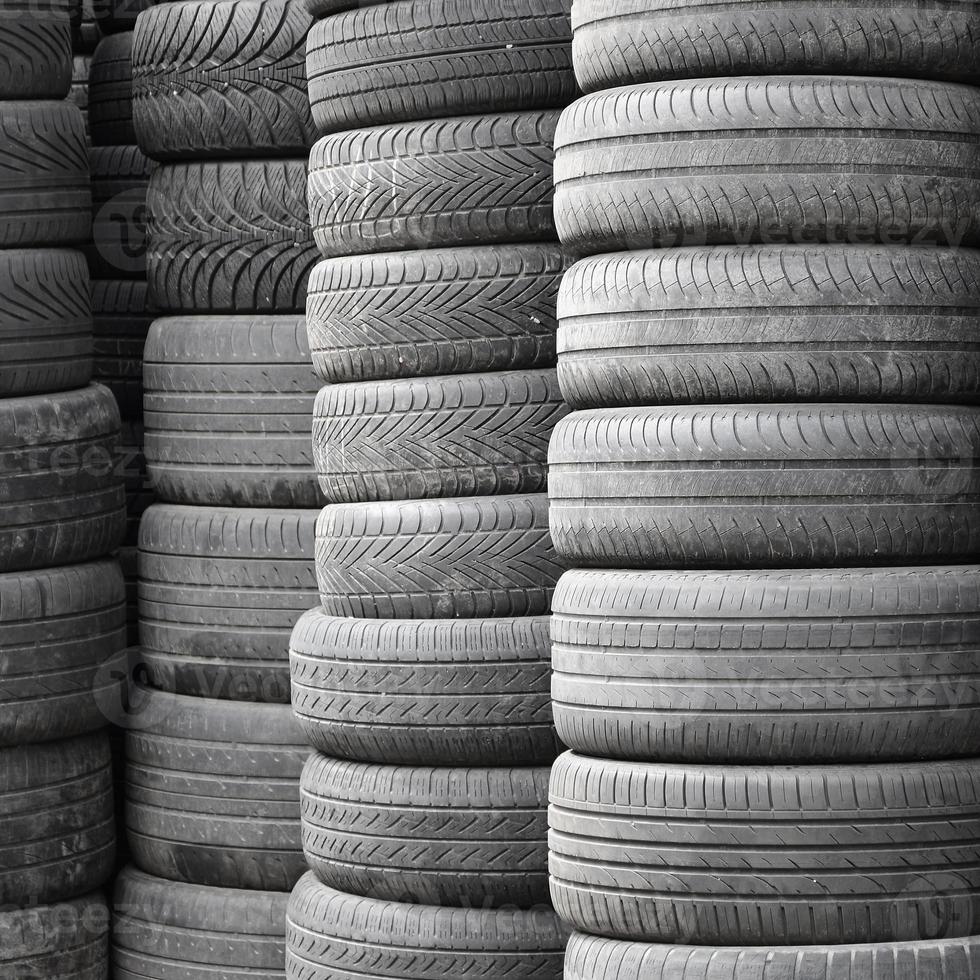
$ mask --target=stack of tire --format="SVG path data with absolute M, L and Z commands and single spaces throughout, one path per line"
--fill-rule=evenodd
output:
M 308 749 L 290 710 L 288 653 L 290 629 L 317 595 L 312 555 L 319 494 L 309 441 L 317 382 L 310 366 L 302 310 L 315 253 L 305 200 L 305 156 L 313 139 L 305 77 L 305 39 L 311 20 L 299 6 L 279 0 L 195 0 L 153 6 L 139 16 L 133 38 L 133 122 L 142 153 L 155 161 L 148 192 L 147 282 L 151 306 L 166 315 L 151 324 L 143 353 L 144 446 L 150 480 L 159 501 L 144 512 L 139 532 L 139 605 L 141 653 L 127 731 L 126 825 L 134 867 L 120 875 L 113 945 L 116 978 L 200 978 L 239 973 L 270 980 L 284 977 L 285 910 L 289 892 L 305 869 L 300 841 L 299 777 Z
M 571 750 L 556 762 L 551 783 L 550 864 L 554 907 L 575 930 L 565 967 L 568 980 L 966 979 L 980 969 L 980 846 L 980 474 L 980 250 L 980 97 L 977 7 L 809 5 L 804 13 L 776 4 L 673 5 L 627 0 L 578 0 L 574 12 L 576 72 L 588 95 L 564 114 L 556 140 L 556 218 L 563 243 L 587 257 L 567 273 L 559 303 L 559 378 L 573 412 L 554 432 L 550 457 L 551 528 L 558 553 L 576 568 L 560 581 L 554 601 L 554 714 L 559 735 Z
M 6 977 L 103 977 L 108 969 L 108 909 L 100 890 L 113 871 L 115 839 L 111 769 L 104 706 L 113 700 L 118 659 L 126 644 L 123 579 L 118 564 L 108 559 L 124 533 L 124 492 L 117 470 L 119 415 L 109 390 L 90 383 L 92 375 L 92 320 L 84 245 L 90 235 L 90 191 L 84 124 L 80 110 L 66 100 L 71 79 L 71 24 L 68 3 L 32 4 L 5 0 L 0 6 L 0 479 L 0 975 Z
M 566 0 L 530 0 L 517 8 L 507 0 L 404 0 L 371 6 L 320 0 L 307 46 L 310 99 L 320 138 L 310 157 L 308 204 L 322 261 L 312 273 L 306 316 L 315 370 L 327 384 L 317 399 L 312 442 L 321 486 L 329 502 L 318 521 L 316 551 L 320 605 L 303 616 L 292 636 L 293 707 L 315 751 L 302 776 L 303 846 L 312 870 L 292 893 L 287 930 L 287 976 L 307 980 L 344 976 L 558 978 L 566 936 L 548 902 L 546 835 L 547 779 L 558 748 L 550 715 L 548 611 L 560 569 L 547 530 L 546 459 L 550 433 L 565 411 L 554 370 L 557 289 L 566 264 L 552 216 L 553 135 L 560 109 L 575 97 Z

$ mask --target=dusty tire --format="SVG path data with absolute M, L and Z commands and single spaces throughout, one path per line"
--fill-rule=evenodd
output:
M 463 619 L 545 615 L 549 610 L 553 587 L 564 569 L 555 554 L 548 531 L 548 503 L 545 494 L 458 499 L 335 505 L 324 509 L 317 523 L 316 562 L 321 601 L 325 612 L 334 616 L 391 619 Z
M 418 122 L 356 131 L 325 137 L 314 144 L 309 163 L 309 208 L 314 237 L 324 257 L 417 249 L 555 239 L 552 179 L 557 111 L 541 111 Z
M 311 869 L 322 882 L 345 893 L 398 902 L 476 908 L 511 907 L 530 908 L 548 901 L 546 828 L 549 768 L 441 768 L 374 765 L 338 760 L 314 753 L 304 767 L 301 784 L 303 849 Z
M 315 139 L 307 95 L 305 64 L 305 40 L 312 21 L 299 4 L 286 1 L 224 0 L 204 4 L 194 0 L 156 5 L 140 16 L 133 45 L 134 119 L 140 146 L 155 160 L 171 160 L 219 157 L 302 155 Z
M 114 980 L 164 980 L 178 976 L 183 980 L 214 980 L 215 975 L 263 980 L 285 980 L 284 968 L 286 909 L 289 896 L 285 893 L 203 887 L 158 879 L 129 867 L 118 878 L 115 886 L 112 955 Z
M 611 409 L 576 413 L 559 423 L 552 441 L 549 477 L 552 534 L 558 553 L 572 565 L 633 568 L 780 567 L 931 563 L 973 560 L 980 550 L 980 409 L 960 407 L 843 404 Z
M 136 421 L 142 417 L 143 407 L 142 366 L 144 346 L 153 315 L 148 309 L 146 283 L 135 280 L 96 280 L 91 283 L 94 327 L 94 378 L 111 390 L 118 404 L 123 418 Z
M 90 270 L 94 279 L 144 279 L 146 275 L 147 223 L 147 193 L 153 165 L 136 146 L 95 147 L 90 153 L 93 203 L 93 243 L 87 249 Z
M 211 506 L 311 508 L 322 505 L 310 443 L 311 417 L 319 382 L 310 366 L 304 318 L 298 316 L 165 318 L 155 321 L 148 334 L 143 358 L 145 451 L 150 478 L 161 499 L 179 503 Z
M 304 191 L 306 168 L 304 159 L 177 164 L 155 168 L 148 191 L 148 230 L 147 272 L 151 301 L 162 311 L 190 313 L 300 313 L 304 310 L 307 278 L 316 260 Z
M 570 0 L 529 0 L 518 9 L 507 0 L 437 0 L 409 0 L 397 3 L 370 6 L 316 21 L 309 35 L 307 59 L 310 101 L 314 121 L 322 134 L 396 122 L 566 106 L 578 93 L 571 62 Z
M 556 589 L 552 625 L 554 714 L 559 736 L 573 750 L 597 757 L 721 764 L 765 763 L 874 762 L 980 756 L 980 687 L 973 681 L 980 664 L 980 568 L 974 565 L 937 568 L 779 572 L 667 572 L 576 571 L 565 575 Z
M 292 705 L 308 741 L 327 755 L 366 762 L 418 765 L 526 765 L 551 763 L 559 749 L 551 717 L 549 684 L 551 652 L 548 617 L 506 618 L 471 621 L 368 620 L 330 617 L 315 608 L 304 615 L 293 630 L 290 646 Z
M 145 512 L 140 530 L 139 585 L 140 633 L 149 675 L 154 686 L 193 696 L 288 703 L 289 697 L 288 643 L 293 624 L 316 602 L 316 582 L 313 567 L 315 511 L 285 510 L 244 510 L 155 505 Z
M 965 86 L 912 80 L 792 76 L 667 82 L 588 95 L 566 111 L 556 134 L 555 215 L 560 238 L 566 246 L 585 254 L 670 246 L 756 243 L 969 244 L 980 241 L 980 146 L 977 142 L 980 90 Z
M 544 492 L 547 488 L 548 441 L 555 425 L 567 412 L 554 370 L 462 375 L 326 386 L 317 397 L 313 423 L 313 451 L 321 488 L 328 501 L 336 503 Z
M 4 0 L 0 7 L 0 100 L 52 99 L 59 100 L 66 97 L 70 85 L 72 54 L 69 6 L 67 0 L 49 0 L 42 4 L 27 0 Z
M 825 401 L 883 401 L 937 403 L 975 403 L 980 401 L 980 348 L 975 331 L 980 308 L 980 250 L 849 245 L 845 246 L 756 246 L 680 249 L 597 257 L 577 264 L 566 276 L 559 299 L 559 377 L 564 398 L 575 408 L 644 404 Z
M 93 145 L 97 147 L 113 147 L 134 146 L 137 142 L 133 119 L 133 78 L 132 67 L 133 33 L 127 32 L 112 35 L 101 40 L 94 51 L 90 68 L 88 106 L 90 131 Z
M 287 920 L 287 976 L 296 980 L 330 980 L 355 976 L 449 980 L 506 977 L 510 980 L 561 980 L 563 954 L 567 932 L 552 911 L 544 907 L 529 911 L 445 908 L 405 905 L 347 895 L 323 885 L 310 873 L 301 880 L 290 899 Z

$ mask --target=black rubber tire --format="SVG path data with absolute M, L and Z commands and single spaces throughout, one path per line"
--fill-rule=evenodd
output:
M 560 299 L 559 378 L 565 399 L 575 408 L 623 405 L 760 401 L 873 401 L 977 403 L 980 399 L 980 340 L 976 328 L 980 311 L 980 250 L 894 246 L 758 246 L 677 249 L 597 257 L 578 263 L 565 278 Z
M 94 51 L 89 73 L 89 123 L 92 142 L 95 147 L 134 147 L 137 141 L 133 118 L 133 74 L 132 70 L 133 38 L 132 32 L 114 34 L 102 39 Z
M 145 279 L 147 239 L 147 194 L 153 163 L 135 146 L 95 147 L 90 153 L 93 201 L 93 242 L 86 251 L 92 276 L 96 279 Z
M 980 755 L 980 566 L 784 572 L 678 572 L 575 571 L 564 575 L 556 590 L 552 626 L 554 674 L 552 682 L 556 728 L 564 743 L 580 753 L 608 758 L 724 764 L 761 763 L 878 762 Z
M 971 3 L 861 1 L 842 5 L 822 0 L 801 10 L 773 1 L 727 0 L 719 5 L 701 0 L 576 0 L 574 7 L 574 50 L 577 79 L 586 92 L 646 82 L 716 76 L 769 75 L 792 73 L 848 75 L 907 76 L 975 83 L 980 79 L 980 15 Z
M 102 893 L 93 894 L 56 905 L 34 906 L 20 910 L 6 910 L 0 913 L 0 973 L 11 980 L 47 980 L 55 977 L 76 980 L 108 980 L 109 972 L 108 944 L 110 913 Z
M 614 938 L 708 946 L 809 945 L 914 941 L 929 936 L 951 939 L 975 934 L 980 923 L 980 764 L 977 760 L 840 767 L 708 767 L 598 760 L 568 753 L 558 758 L 552 773 L 550 823 L 552 895 L 557 913 L 577 930 Z
M 313 558 L 316 511 L 214 509 L 157 504 L 146 510 L 140 529 L 139 583 L 140 635 L 151 682 L 159 688 L 193 696 L 289 703 L 288 647 L 290 633 L 297 619 L 315 603 L 317 594 Z
M 84 257 L 75 251 L 47 249 L 0 250 L 0 397 L 19 397 L 81 387 L 89 383 L 93 372 L 92 356 L 93 340 L 92 310 L 89 296 L 88 271 Z
M 307 280 L 316 259 L 305 194 L 305 159 L 175 164 L 156 168 L 151 178 L 147 197 L 149 236 L 147 271 L 151 300 L 159 310 L 181 313 L 303 313 Z
M 472 980 L 476 978 L 518 980 L 561 980 L 563 954 L 567 932 L 551 910 L 541 907 L 528 911 L 416 906 L 362 898 L 335 891 L 308 874 L 296 886 L 288 906 L 286 971 L 292 980 L 338 980 L 355 977 L 406 978 L 413 980 Z
M 102 886 L 113 873 L 115 837 L 109 745 L 104 732 L 45 743 L 0 749 L 0 895 L 0 903 L 8 910 L 27 906 L 60 902 L 85 895 Z
M 544 243 L 408 252 L 336 258 L 319 263 L 311 273 L 306 313 L 314 367 L 323 380 L 334 383 L 551 367 L 555 365 L 556 301 L 566 260 L 559 246 Z
M 453 621 L 371 620 L 330 617 L 318 608 L 305 613 L 294 628 L 290 644 L 292 706 L 309 743 L 327 755 L 365 762 L 417 765 L 549 765 L 560 750 L 552 722 L 549 685 L 551 658 L 548 617 L 535 617 Z
M 123 483 L 118 470 L 119 412 L 110 392 L 98 384 L 68 392 L 21 398 L 0 399 L 0 470 L 4 475 L 4 490 L 0 503 L 0 573 L 65 565 L 109 555 L 121 541 L 125 523 Z
M 980 548 L 980 409 L 963 407 L 839 404 L 722 407 L 620 408 L 574 413 L 556 427 L 550 457 L 551 530 L 557 552 L 572 565 L 623 568 L 753 568 L 974 561 Z
M 99 26 L 104 35 L 134 31 L 139 14 L 155 5 L 158 0 L 103 0 L 96 12 Z
M 301 791 L 303 849 L 310 867 L 321 882 L 346 893 L 402 903 L 457 906 L 482 909 L 498 907 L 529 908 L 548 902 L 547 835 L 548 768 L 443 768 L 376 765 L 333 759 L 315 752 L 303 768 Z
M 91 56 L 76 53 L 72 59 L 71 82 L 67 101 L 78 109 L 81 115 L 84 139 L 87 146 L 90 142 L 88 114 L 88 80 L 91 61 Z
M 556 138 L 555 217 L 562 243 L 583 254 L 658 247 L 715 244 L 973 244 L 980 241 L 980 90 L 968 86 L 913 80 L 799 75 L 707 80 L 693 79 L 612 90 L 585 97 L 564 113 Z
M 137 545 L 140 520 L 147 508 L 156 502 L 156 494 L 147 472 L 146 461 L 143 453 L 144 433 L 142 421 L 123 421 L 121 438 L 123 465 L 123 477 L 125 482 L 127 523 L 124 543 L 128 545 Z
M 306 48 L 312 118 L 321 134 L 409 120 L 564 107 L 579 94 L 572 68 L 570 0 L 524 0 L 519 11 L 511 0 L 406 0 L 396 3 L 370 6 L 318 20 L 311 30 Z
M 450 376 L 325 386 L 317 397 L 313 422 L 313 451 L 321 488 L 331 503 L 545 492 L 547 485 L 548 442 L 555 425 L 568 411 L 561 397 L 556 372 L 550 369 Z
M 203 4 L 194 0 L 183 0 L 151 7 L 138 19 L 133 50 L 134 118 L 139 143 L 147 154 L 157 160 L 295 156 L 302 156 L 315 139 L 306 86 L 305 40 L 312 21 L 300 4 L 284 0 L 217 0 Z
M 0 102 L 0 249 L 83 244 L 91 235 L 91 195 L 89 183 L 89 166 L 84 119 L 78 107 L 68 102 Z
M 553 189 L 554 136 L 559 114 L 555 111 L 536 111 L 418 122 L 360 130 L 325 137 L 314 144 L 309 163 L 309 208 L 315 241 L 325 257 L 415 249 L 554 240 Z
M 336 505 L 325 508 L 316 525 L 316 570 L 323 609 L 333 616 L 378 619 L 465 619 L 547 615 L 553 589 L 564 568 L 555 553 L 548 531 L 548 501 L 544 494 Z
M 398 0 L 302 0 L 303 5 L 314 18 L 321 18 L 348 10 L 380 4 L 398 2 Z
M 116 399 L 123 417 L 135 421 L 142 417 L 143 407 L 142 367 L 144 344 L 153 316 L 148 307 L 146 282 L 134 280 L 94 280 L 92 284 L 92 299 L 94 323 L 95 349 L 94 372 L 95 379 L 109 388 Z
M 70 86 L 72 57 L 70 14 L 68 0 L 47 0 L 44 5 L 28 0 L 4 0 L 0 5 L 0 100 L 50 99 L 59 100 L 66 98 Z
M 299 789 L 300 773 L 310 751 L 288 705 L 250 704 L 176 695 L 143 688 L 135 692 L 150 720 L 126 734 L 126 831 L 132 859 L 141 870 L 166 879 L 217 887 L 288 891 L 306 870 L 301 847 Z
M 218 976 L 228 980 L 285 980 L 284 966 L 287 893 L 205 887 L 161 880 L 129 867 L 119 875 L 115 888 L 112 959 L 114 980 L 165 980 L 176 977 L 186 980 L 213 980 Z

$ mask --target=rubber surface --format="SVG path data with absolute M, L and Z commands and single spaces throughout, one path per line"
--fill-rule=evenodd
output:
M 112 391 L 124 418 L 138 420 L 143 416 L 142 364 L 145 339 L 154 315 L 148 308 L 146 283 L 138 280 L 93 280 L 92 285 L 92 300 L 94 316 L 94 377 Z
M 69 91 L 72 57 L 69 6 L 67 0 L 48 0 L 42 5 L 29 0 L 4 0 L 0 7 L 0 100 L 44 99 L 63 100 Z
M 88 103 L 90 130 L 93 146 L 132 146 L 138 142 L 133 119 L 133 32 L 112 34 L 101 40 L 93 53 L 89 76 Z
M 799 76 L 686 80 L 616 89 L 583 98 L 565 112 L 556 135 L 555 218 L 562 243 L 585 254 L 668 246 L 763 243 L 938 244 L 967 245 L 980 242 L 980 91 L 973 87 L 915 80 Z
M 147 222 L 147 192 L 153 164 L 136 146 L 95 147 L 90 153 L 93 201 L 93 244 L 86 249 L 93 279 L 144 279 L 146 274 Z
M 573 565 L 616 567 L 782 567 L 869 564 L 914 564 L 972 560 L 980 548 L 980 474 L 974 462 L 980 455 L 980 410 L 963 407 L 844 404 L 610 409 L 574 413 L 556 427 L 550 455 L 551 531 L 558 553 Z

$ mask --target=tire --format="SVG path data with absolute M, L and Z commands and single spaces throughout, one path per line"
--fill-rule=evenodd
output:
M 85 143 L 90 144 L 88 112 L 88 82 L 90 67 L 92 59 L 90 55 L 75 54 L 72 59 L 71 82 L 67 101 L 78 109 L 81 114 Z
M 553 110 L 416 122 L 326 136 L 314 145 L 309 163 L 309 205 L 314 237 L 324 257 L 403 250 L 547 240 L 556 238 L 552 209 L 553 141 L 559 114 Z
M 285 926 L 288 893 L 211 888 L 160 880 L 129 867 L 116 880 L 112 959 L 114 980 L 161 980 L 178 975 L 182 980 L 213 980 L 214 976 L 247 977 L 251 980 L 284 980 Z
M 100 28 L 104 35 L 114 34 L 134 31 L 139 14 L 155 5 L 156 0 L 104 0 L 101 8 L 98 12 L 98 20 Z
M 127 32 L 112 35 L 101 40 L 95 50 L 92 59 L 89 78 L 89 119 L 92 142 L 97 147 L 133 147 L 137 140 L 133 117 L 133 33 Z
M 632 568 L 765 568 L 972 561 L 980 550 L 980 474 L 974 462 L 980 454 L 980 412 L 972 407 L 813 405 L 607 409 L 576 413 L 559 423 L 552 441 L 549 478 L 552 535 L 558 554 L 572 565 Z
M 151 6 L 140 18 L 136 27 L 133 54 L 135 127 L 140 145 L 153 159 L 170 160 L 249 156 L 303 156 L 315 139 L 307 92 L 305 62 L 305 40 L 312 21 L 300 4 L 285 1 L 223 0 L 203 4 L 192 0 Z
M 563 570 L 548 535 L 547 497 L 540 494 L 437 500 L 338 505 L 325 508 L 317 523 L 316 565 L 322 606 L 328 615 L 377 619 L 469 619 L 547 615 L 554 586 Z
M 21 397 L 87 386 L 92 374 L 92 310 L 88 292 L 88 271 L 83 257 L 75 251 L 47 249 L 0 250 L 0 397 Z
M 554 370 L 506 372 L 325 386 L 317 397 L 313 423 L 313 451 L 321 488 L 332 503 L 545 492 L 547 488 L 548 441 L 557 421 L 567 413 Z
M 980 58 L 980 17 L 971 5 L 861 2 L 844 7 L 823 1 L 799 11 L 772 1 L 761 4 L 734 0 L 718 5 L 692 0 L 680 4 L 640 0 L 576 0 L 574 54 L 578 81 L 585 92 L 647 82 L 716 76 L 807 74 L 906 76 L 976 83 Z
M 553 367 L 555 363 L 556 304 L 559 286 L 567 261 L 558 246 L 546 243 L 408 252 L 336 258 L 319 263 L 310 277 L 306 314 L 314 368 L 324 380 L 335 383 Z
M 0 6 L 0 100 L 60 100 L 66 97 L 70 86 L 72 57 L 70 16 L 67 0 L 54 0 L 41 6 L 28 0 L 4 0 Z
M 312 26 L 308 43 L 309 96 L 315 125 L 322 134 L 411 120 L 564 107 L 579 94 L 572 69 L 570 0 L 529 0 L 519 14 L 509 0 L 487 3 L 476 0 L 409 0 L 399 3 L 376 5 L 321 19 Z
M 190 696 L 289 703 L 288 642 L 294 622 L 317 600 L 313 562 L 315 511 L 211 509 L 159 504 L 147 509 L 140 528 L 139 584 L 140 634 L 150 680 L 154 686 Z
M 550 823 L 552 895 L 557 913 L 575 929 L 610 938 L 709 946 L 812 945 L 914 941 L 926 933 L 949 940 L 975 933 L 980 913 L 980 764 L 975 760 L 874 766 L 753 768 L 689 766 L 599 760 L 566 753 L 552 771 Z
M 301 848 L 299 792 L 300 773 L 309 751 L 288 705 L 240 703 L 169 694 L 142 688 L 136 692 L 149 722 L 126 734 L 126 826 L 132 860 L 143 871 L 166 879 L 217 887 L 288 891 L 306 870 Z
M 126 507 L 127 523 L 124 544 L 135 545 L 138 541 L 139 526 L 142 515 L 156 500 L 156 493 L 148 474 L 143 449 L 143 444 L 145 440 L 143 426 L 140 421 L 126 421 L 122 427 L 122 446 L 123 470 L 126 492 Z
M 107 980 L 109 975 L 108 946 L 110 914 L 102 894 L 95 894 L 55 905 L 43 905 L 20 910 L 6 910 L 0 914 L 0 973 L 18 980 L 42 980 L 55 977 L 70 977 L 74 980 Z
M 91 196 L 84 120 L 77 106 L 64 102 L 22 102 L 0 103 L 0 249 L 83 244 L 91 235 Z
M 168 318 L 155 321 L 148 334 L 144 357 L 145 450 L 150 477 L 161 499 L 184 504 L 245 507 L 318 507 L 324 502 L 316 480 L 310 439 L 311 417 L 319 381 L 311 370 L 304 318 L 298 316 Z
M 972 244 L 980 241 L 980 150 L 976 140 L 976 120 L 980 115 L 980 92 L 970 87 L 913 80 L 798 76 L 705 80 L 697 79 L 618 89 L 585 97 L 565 112 L 556 136 L 555 215 L 561 242 L 583 254 L 659 247 L 732 244 Z
M 939 403 L 980 402 L 980 347 L 974 329 L 980 306 L 980 250 L 848 245 L 680 249 L 597 257 L 577 264 L 566 277 L 560 300 L 559 377 L 564 397 L 574 408 L 711 402 L 881 401 Z
M 113 872 L 115 833 L 113 815 L 111 763 L 108 742 L 104 732 L 59 741 L 0 749 L 0 839 L 5 843 L 0 852 L 0 902 L 8 910 L 24 906 L 61 902 L 90 893 L 104 884 Z
M 162 311 L 181 313 L 303 313 L 307 280 L 316 259 L 304 191 L 306 167 L 304 159 L 179 164 L 155 168 L 148 190 L 149 241 L 147 255 L 147 271 L 151 301 Z
M 607 758 L 724 764 L 879 762 L 980 756 L 980 688 L 973 679 L 980 670 L 980 566 L 780 572 L 666 572 L 577 571 L 566 574 L 556 589 L 552 626 L 554 719 L 562 741 L 577 752 Z
M 96 280 L 91 283 L 94 318 L 95 348 L 94 374 L 96 379 L 111 390 L 124 418 L 136 421 L 142 418 L 143 410 L 142 364 L 145 339 L 154 315 L 148 308 L 146 283 L 134 280 Z
M 0 697 L 0 746 L 12 746 L 68 738 L 104 728 L 106 720 L 100 709 L 100 700 L 120 685 L 106 668 L 120 657 L 127 645 L 124 585 L 121 570 L 115 562 L 103 561 L 33 572 L 0 574 L 0 676 L 4 677 Z
M 365 7 L 373 5 L 397 2 L 397 0 L 303 0 L 303 5 L 314 18 L 320 18 L 356 8 Z
M 558 753 L 558 744 L 552 723 L 549 686 L 551 654 L 548 617 L 507 618 L 472 621 L 386 621 L 334 618 L 315 608 L 304 615 L 293 630 L 290 646 L 292 705 L 308 741 L 324 754 L 364 762 L 416 765 L 548 765 Z
M 549 768 L 443 768 L 372 765 L 333 759 L 316 753 L 305 764 L 301 782 L 303 848 L 311 869 L 323 883 L 346 893 L 396 902 L 476 908 L 510 907 L 529 908 L 548 902 L 546 829 Z
M 121 543 L 125 522 L 123 485 L 117 470 L 120 420 L 111 392 L 97 384 L 87 388 L 41 396 L 0 400 L 0 472 L 4 473 L 4 491 L 0 504 L 0 573 L 72 564 L 105 556 Z
M 138 576 L 138 550 L 136 546 L 126 544 L 118 550 L 117 557 L 123 572 L 125 585 L 126 605 L 127 637 L 127 647 L 132 648 L 139 646 Z
M 147 193 L 153 165 L 135 145 L 134 146 L 96 147 L 90 153 L 93 197 L 93 243 L 87 250 L 91 275 L 97 279 L 144 279 L 146 275 L 147 223 Z
M 288 906 L 286 970 L 288 978 L 318 980 L 357 976 L 443 980 L 506 977 L 510 980 L 560 980 L 567 932 L 550 909 L 540 907 L 532 911 L 445 908 L 406 905 L 346 895 L 324 885 L 308 873 L 295 888 Z

